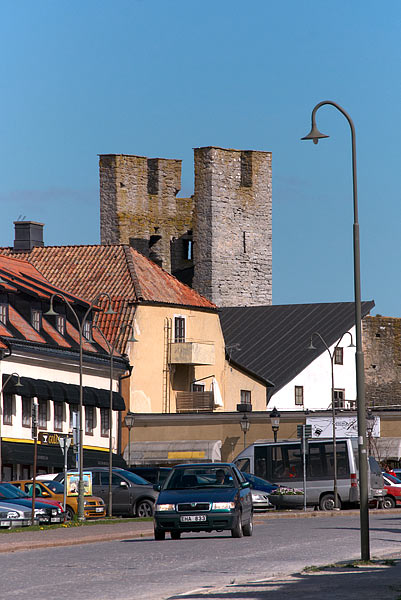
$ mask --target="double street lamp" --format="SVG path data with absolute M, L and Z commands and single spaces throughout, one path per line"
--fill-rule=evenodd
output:
M 56 297 L 61 299 L 68 307 L 75 318 L 79 334 L 79 451 L 78 455 L 79 459 L 78 469 L 79 473 L 78 494 L 78 512 L 77 514 L 79 522 L 84 520 L 84 492 L 83 469 L 83 350 L 84 340 L 89 341 L 84 334 L 86 322 L 89 314 L 98 303 L 100 299 L 105 295 L 108 299 L 108 307 L 104 314 L 112 315 L 117 313 L 111 309 L 111 299 L 108 293 L 104 292 L 99 293 L 96 298 L 92 301 L 81 319 L 79 317 L 77 313 L 74 309 L 71 302 L 64 294 L 58 292 L 53 294 L 50 299 L 50 310 L 43 314 L 46 316 L 57 316 L 60 314 L 53 310 L 53 302 Z
M 316 125 L 316 113 L 323 105 L 330 105 L 337 109 L 348 121 L 351 131 L 352 153 L 353 197 L 354 220 L 353 227 L 354 280 L 355 309 L 356 345 L 356 366 L 357 400 L 358 442 L 358 448 L 360 483 L 360 526 L 361 556 L 362 560 L 370 560 L 369 537 L 368 488 L 368 470 L 366 440 L 366 415 L 364 381 L 364 360 L 362 347 L 361 316 L 361 289 L 360 266 L 360 249 L 357 192 L 356 147 L 354 123 L 346 111 L 336 103 L 331 101 L 322 101 L 313 108 L 311 118 L 311 131 L 302 140 L 312 140 L 316 145 L 320 139 L 329 137 L 319 131 Z
M 313 344 L 313 336 L 319 337 L 330 357 L 331 369 L 331 397 L 332 419 L 333 456 L 333 482 L 334 504 L 334 509 L 338 509 L 339 507 L 337 483 L 337 460 L 336 437 L 336 413 L 334 379 L 334 362 L 336 354 L 336 351 L 344 336 L 348 334 L 351 338 L 351 341 L 348 347 L 355 347 L 351 333 L 347 331 L 340 338 L 331 352 L 327 343 L 319 332 L 312 332 L 310 340 L 310 344 L 307 349 L 310 350 L 316 350 L 316 348 Z

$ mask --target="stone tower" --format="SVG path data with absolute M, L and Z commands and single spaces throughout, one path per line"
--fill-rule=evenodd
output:
M 195 192 L 192 198 L 176 198 L 181 186 L 181 161 L 126 155 L 100 155 L 100 215 L 101 243 L 128 243 L 146 256 L 220 306 L 252 306 L 272 304 L 272 231 L 271 152 L 229 150 L 213 147 L 195 148 Z
M 271 152 L 229 150 L 213 147 L 195 148 L 195 206 L 193 228 L 194 254 L 194 270 L 193 287 L 219 306 L 253 306 L 272 304 L 272 199 L 271 176 Z
M 178 252 L 176 246 L 185 245 L 185 240 L 191 236 L 193 204 L 191 199 L 176 198 L 181 186 L 181 161 L 126 155 L 99 155 L 100 175 L 100 223 L 101 243 L 124 243 L 130 245 L 170 272 L 191 266 L 184 251 Z

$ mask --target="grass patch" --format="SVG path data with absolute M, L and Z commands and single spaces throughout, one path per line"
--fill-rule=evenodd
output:
M 119 523 L 142 522 L 152 522 L 152 517 L 132 518 L 108 518 L 84 521 L 78 521 L 75 516 L 74 519 L 66 523 L 46 525 L 34 525 L 26 527 L 16 527 L 8 529 L 1 529 L 0 534 L 8 534 L 26 532 L 52 530 L 59 528 L 68 529 L 78 527 L 84 527 L 98 525 L 111 525 Z
M 328 564 L 329 565 L 318 566 L 314 565 L 308 566 L 303 569 L 303 572 L 307 573 L 311 573 L 323 571 L 331 569 L 357 569 L 361 567 L 372 566 L 395 566 L 397 563 L 397 561 L 393 559 L 378 559 L 366 561 L 362 560 L 357 560 L 344 563 Z

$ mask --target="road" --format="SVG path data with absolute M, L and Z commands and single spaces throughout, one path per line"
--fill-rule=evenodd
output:
M 1 577 L 1 600 L 29 598 L 37 600 L 53 596 L 60 600 L 165 600 L 196 589 L 293 573 L 311 565 L 322 565 L 343 560 L 360 558 L 359 518 L 354 516 L 343 516 L 293 519 L 285 518 L 269 520 L 257 517 L 253 538 L 232 539 L 226 532 L 219 534 L 185 534 L 181 540 L 168 540 L 157 542 L 150 538 L 131 539 L 63 548 L 53 548 L 4 554 L 0 555 Z M 400 552 L 401 532 L 400 516 L 387 513 L 370 517 L 372 557 Z

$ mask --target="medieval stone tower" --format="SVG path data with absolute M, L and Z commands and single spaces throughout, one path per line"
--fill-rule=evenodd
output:
M 195 190 L 192 198 L 176 198 L 181 186 L 181 161 L 122 155 L 100 155 L 100 189 L 101 243 L 127 243 L 156 262 L 161 266 L 220 306 L 251 306 L 272 304 L 272 221 L 271 152 L 229 150 L 213 147 L 195 148 Z

